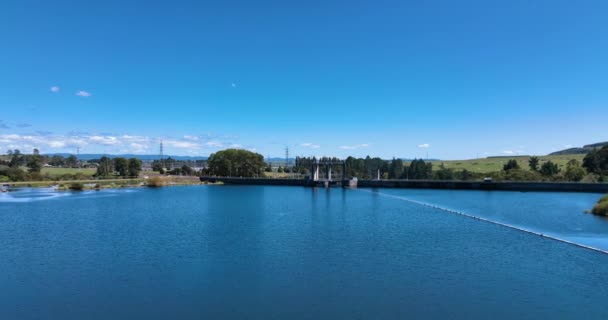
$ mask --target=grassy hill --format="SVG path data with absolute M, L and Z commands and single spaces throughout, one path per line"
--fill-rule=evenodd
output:
M 443 163 L 446 168 L 450 168 L 456 170 L 461 170 L 465 169 L 472 172 L 487 173 L 502 170 L 505 163 L 510 159 L 516 159 L 522 169 L 529 169 L 528 164 L 529 156 L 515 156 L 513 157 L 479 158 L 480 159 L 462 160 L 450 160 L 446 161 L 442 160 L 430 161 L 433 165 L 433 169 L 437 169 L 439 165 Z M 550 160 L 551 161 L 558 164 L 561 168 L 565 168 L 567 162 L 572 159 L 576 159 L 582 163 L 585 154 L 575 154 L 573 155 L 560 155 L 538 156 L 540 160 L 540 164 Z
M 608 145 L 608 142 L 599 142 L 601 143 L 596 143 L 583 146 L 584 147 L 579 147 L 571 148 L 551 153 L 550 156 L 555 155 L 561 155 L 586 154 L 596 148 L 601 148 L 604 146 Z

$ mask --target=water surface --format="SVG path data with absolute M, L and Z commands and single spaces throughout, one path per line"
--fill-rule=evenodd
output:
M 59 194 L 48 189 L 43 197 L 31 190 L 0 197 L 0 319 L 165 319 L 169 318 L 198 319 L 351 319 L 452 318 L 485 319 L 537 318 L 607 319 L 608 309 L 604 300 L 608 292 L 608 255 L 438 210 L 383 195 L 394 194 L 557 233 L 563 235 L 601 238 L 607 222 L 583 213 L 600 195 L 586 194 L 489 192 L 412 190 L 370 190 L 315 189 L 295 187 L 199 186 L 152 189 L 139 189 Z

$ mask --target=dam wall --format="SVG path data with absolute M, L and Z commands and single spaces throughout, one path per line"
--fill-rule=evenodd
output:
M 498 182 L 476 181 L 432 180 L 358 180 L 332 181 L 328 183 L 323 181 L 315 181 L 304 179 L 284 179 L 260 178 L 216 177 L 201 177 L 200 181 L 213 183 L 220 182 L 225 184 L 246 185 L 265 185 L 288 186 L 305 186 L 309 187 L 322 186 L 346 186 L 364 188 L 403 188 L 436 189 L 475 190 L 500 191 L 549 191 L 603 193 L 608 193 L 608 183 L 586 183 L 564 182 L 514 182 L 502 181 Z

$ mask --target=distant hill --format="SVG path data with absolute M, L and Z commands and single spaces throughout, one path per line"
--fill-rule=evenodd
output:
M 608 142 L 599 142 L 601 143 L 597 143 L 586 145 L 582 147 L 569 148 L 567 149 L 551 153 L 548 155 L 563 155 L 582 154 L 586 154 L 596 148 L 600 148 L 604 146 L 608 145 Z

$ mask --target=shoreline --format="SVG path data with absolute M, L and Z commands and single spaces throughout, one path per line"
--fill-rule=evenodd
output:
M 194 177 L 186 177 L 170 176 L 165 178 L 162 185 L 153 186 L 147 183 L 150 179 L 139 178 L 127 179 L 109 179 L 97 180 L 93 179 L 79 180 L 60 180 L 36 181 L 3 182 L 0 185 L 7 188 L 5 192 L 11 192 L 10 189 L 21 188 L 56 188 L 57 191 L 79 191 L 111 189 L 134 188 L 139 188 L 146 187 L 150 188 L 197 185 L 213 185 L 214 183 L 203 182 L 198 179 L 191 179 Z M 78 184 L 82 186 L 82 189 L 76 190 L 69 188 L 73 184 Z

